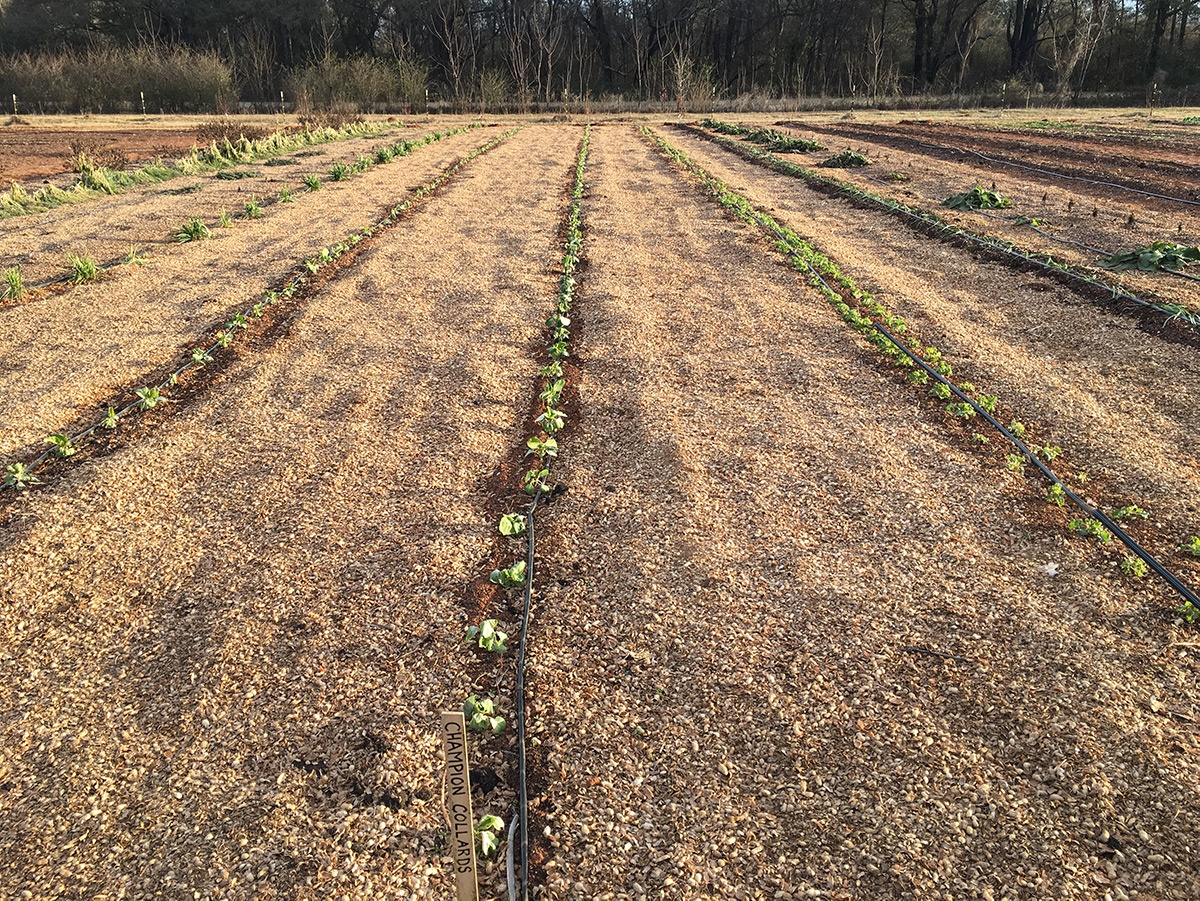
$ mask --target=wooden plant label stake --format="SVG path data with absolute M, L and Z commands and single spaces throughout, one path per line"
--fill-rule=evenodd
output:
M 451 835 L 451 847 L 458 901 L 476 901 L 478 894 L 474 836 L 474 822 L 472 810 L 465 718 L 461 711 L 443 712 L 441 717 L 442 733 L 446 762 L 446 807 Z

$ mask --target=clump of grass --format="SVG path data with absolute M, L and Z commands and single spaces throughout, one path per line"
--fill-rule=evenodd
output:
M 76 285 L 95 280 L 99 274 L 99 270 L 94 260 L 87 256 L 68 254 L 67 259 L 67 264 L 70 271 L 69 282 Z
M 864 154 L 851 150 L 846 150 L 826 160 L 818 165 L 826 168 L 858 168 L 871 165 L 871 161 Z
M 261 218 L 263 214 L 263 210 L 256 197 L 251 197 L 244 205 L 245 212 L 248 218 L 254 219 Z
M 341 181 L 347 178 L 350 172 L 350 167 L 342 163 L 335 163 L 330 170 L 330 179 L 336 182 Z
M 5 270 L 4 275 L 4 290 L 0 298 L 11 300 L 20 300 L 26 293 L 26 288 L 24 284 L 20 266 L 16 265 Z
M 302 177 L 302 181 L 309 191 L 318 191 L 321 187 L 321 180 L 316 174 L 307 174 Z
M 294 201 L 294 195 L 292 191 L 286 187 L 279 190 L 277 197 L 278 202 L 285 203 L 289 203 Z
M 210 230 L 204 222 L 197 217 L 193 217 L 183 224 L 175 234 L 175 238 L 178 243 L 185 243 L 207 239 L 211 236 Z

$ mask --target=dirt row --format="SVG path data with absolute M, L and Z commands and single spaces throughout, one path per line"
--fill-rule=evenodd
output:
M 390 128 L 376 135 L 357 137 L 304 148 L 291 153 L 198 176 L 180 176 L 158 184 L 141 186 L 110 197 L 101 196 L 76 204 L 65 205 L 40 214 L 16 217 L 0 221 L 0 259 L 5 267 L 20 264 L 25 281 L 32 285 L 60 278 L 69 271 L 66 261 L 67 254 L 88 255 L 101 264 L 125 259 L 132 250 L 161 252 L 176 243 L 175 235 L 189 218 L 198 217 L 214 228 L 223 210 L 236 216 L 253 197 L 266 209 L 285 186 L 299 197 L 305 190 L 303 176 L 316 174 L 327 188 L 334 163 L 352 165 L 361 156 L 372 156 L 377 148 L 405 138 L 420 138 L 432 130 Z M 232 179 L 230 173 L 247 173 L 247 177 Z
M 456 708 L 474 690 L 494 688 L 496 665 L 473 658 L 461 645 L 465 590 L 493 542 L 491 483 L 498 464 L 516 447 L 536 386 L 541 324 L 554 291 L 558 232 L 577 133 L 531 128 L 493 151 L 406 224 L 254 347 L 190 405 L 163 416 L 143 440 L 71 471 L 53 490 L 33 492 L 3 542 L 0 605 L 0 791 L 6 816 L 0 834 L 0 895 L 7 897 L 328 898 L 446 897 L 451 893 L 440 792 L 441 753 L 436 711 Z M 472 762 L 493 768 L 503 781 L 479 807 L 508 817 L 513 760 L 503 738 Z
M 1172 159 L 1170 149 L 1127 145 L 1117 150 L 1094 151 L 1084 147 L 1073 147 L 1069 141 L 1053 137 L 1039 139 L 1026 136 L 1011 138 L 1002 134 L 944 124 L 923 123 L 916 125 L 861 126 L 840 124 L 809 127 L 846 139 L 875 141 L 902 149 L 920 149 L 946 160 L 963 155 L 962 150 L 975 151 L 991 157 L 1081 178 L 1108 181 L 1134 188 L 1200 202 L 1200 186 L 1193 154 L 1182 154 L 1180 159 Z
M 583 428 L 569 443 L 559 473 L 571 488 L 555 515 L 548 560 L 564 575 L 547 583 L 535 614 L 533 698 L 539 757 L 550 788 L 542 807 L 547 898 L 1045 898 L 1187 898 L 1200 889 L 1193 841 L 1200 819 L 1196 782 L 1196 662 L 1159 613 L 1170 601 L 1155 585 L 1135 586 L 1048 520 L 1028 484 L 949 436 L 940 413 L 872 361 L 872 353 L 763 241 L 726 217 L 629 131 L 601 130 L 596 138 L 586 210 L 588 270 L 580 298 Z M 780 216 L 820 230 L 827 243 L 848 231 L 818 199 L 793 216 L 787 188 L 771 185 Z M 687 147 L 718 169 L 704 145 Z M 751 172 L 729 183 L 753 186 Z
M 1199 309 L 1197 283 L 1162 273 L 1114 272 L 1097 267 L 1103 255 L 1052 239 L 1014 221 L 1020 217 L 1035 218 L 1048 234 L 1107 252 L 1125 252 L 1165 240 L 1192 246 L 1200 242 L 1200 208 L 1168 207 L 1127 192 L 1068 182 L 1049 183 L 1037 176 L 967 157 L 952 161 L 937 159 L 919 150 L 903 150 L 876 142 L 854 140 L 829 144 L 831 154 L 852 147 L 866 154 L 873 164 L 863 169 L 828 170 L 827 174 L 871 192 L 934 213 L 945 220 L 977 234 L 986 234 L 1091 271 L 1103 280 L 1145 297 Z M 959 212 L 941 205 L 944 200 L 976 185 L 992 188 L 1012 201 L 1012 208 L 984 213 Z M 813 156 L 792 156 L 791 161 L 810 168 L 820 161 Z M 826 137 L 798 128 L 797 134 L 809 134 L 830 143 Z
M 448 138 L 312 194 L 300 195 L 293 203 L 276 205 L 260 220 L 241 221 L 229 228 L 215 230 L 209 240 L 175 246 L 156 254 L 143 266 L 118 268 L 102 281 L 50 294 L 33 303 L 0 310 L 0 389 L 7 401 L 0 413 L 0 455 L 42 443 L 42 439 L 110 401 L 116 390 L 181 359 L 190 345 L 208 336 L 234 312 L 244 310 L 319 251 L 377 220 L 381 213 L 475 147 L 487 142 L 492 130 L 477 130 Z

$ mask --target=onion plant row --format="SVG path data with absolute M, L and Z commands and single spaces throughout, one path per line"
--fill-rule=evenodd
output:
M 1010 438 L 1022 453 L 1008 456 L 1008 469 L 1021 472 L 1028 461 L 1052 482 L 1046 497 L 1047 503 L 1061 507 L 1069 500 L 1082 503 L 1047 466 L 1063 452 L 1058 446 L 1032 444 L 1022 440 L 1028 429 L 1014 418 L 1006 428 L 998 422 L 999 397 L 981 393 L 968 382 L 952 382 L 953 368 L 938 348 L 910 333 L 906 322 L 857 285 L 830 260 L 788 227 L 758 209 L 748 200 L 705 171 L 686 154 L 644 126 L 641 134 L 681 169 L 692 176 L 703 190 L 733 215 L 768 234 L 776 250 L 788 258 L 796 268 L 807 274 L 811 285 L 821 293 L 850 327 L 867 340 L 890 365 L 906 370 L 908 383 L 922 387 L 936 400 L 945 402 L 944 410 L 955 419 L 970 420 L 981 414 Z M 1122 571 L 1138 577 L 1147 573 L 1141 559 L 1135 555 L 1121 561 Z M 986 444 L 986 436 L 975 434 L 974 444 Z M 1133 509 L 1126 506 L 1113 511 Z
M 4 283 L 0 285 L 0 301 L 37 300 L 36 291 L 58 284 L 76 285 L 96 278 L 103 272 L 127 265 L 136 266 L 145 262 L 150 249 L 141 250 L 132 249 L 127 256 L 102 264 L 93 263 L 90 278 L 84 278 L 76 261 L 90 258 L 68 256 L 68 273 L 56 279 L 28 286 L 21 279 L 20 266 L 12 267 L 4 273 Z M 320 179 L 314 176 L 315 182 L 304 180 L 307 189 L 283 187 L 273 200 L 253 197 L 246 202 L 241 212 L 222 211 L 215 223 L 211 227 L 199 217 L 191 217 L 175 229 L 172 235 L 174 243 L 189 243 L 209 239 L 214 228 L 230 227 L 236 219 L 262 219 L 265 206 L 294 201 L 297 193 L 311 193 L 320 188 Z M 435 131 L 415 140 L 403 139 L 377 149 L 372 158 L 360 157 L 360 163 L 346 174 L 360 174 L 372 166 L 403 158 L 420 148 L 477 127 L 482 127 L 481 123 L 474 122 L 469 125 L 445 131 Z
M 1105 293 L 1108 301 L 1123 301 L 1160 315 L 1169 321 L 1180 322 L 1194 328 L 1200 328 L 1200 314 L 1181 305 L 1153 303 L 1106 282 L 1087 272 L 1055 260 L 1052 256 L 1022 248 L 1013 243 L 978 234 L 949 223 L 932 213 L 874 193 L 834 178 L 817 173 L 780 158 L 769 151 L 692 126 L 679 126 L 744 158 L 826 190 L 841 194 L 869 207 L 879 208 L 947 241 L 968 243 L 985 249 L 1018 266 L 1040 268 L 1054 272 L 1072 281 Z
M 516 710 L 520 791 L 517 815 L 521 826 L 522 870 L 527 874 L 527 798 L 525 792 L 524 709 L 524 658 L 529 624 L 533 559 L 533 519 L 539 500 L 549 489 L 548 482 L 559 451 L 558 436 L 567 423 L 567 415 L 561 407 L 567 380 L 563 362 L 570 357 L 571 323 L 570 317 L 583 238 L 582 227 L 582 205 L 585 171 L 591 131 L 588 125 L 580 142 L 566 223 L 566 238 L 554 308 L 546 320 L 547 361 L 539 371 L 541 389 L 534 431 L 525 442 L 525 457 L 531 462 L 521 482 L 524 493 L 531 498 L 525 511 L 503 514 L 497 527 L 502 537 L 524 540 L 520 557 L 510 565 L 490 572 L 489 581 L 505 590 L 524 592 L 516 682 Z M 505 720 L 497 714 L 494 701 L 473 694 L 464 701 L 464 715 L 472 729 L 486 734 L 503 731 Z M 490 619 L 467 627 L 464 638 L 469 645 L 486 651 L 505 653 L 509 635 L 501 630 L 498 620 Z M 491 814 L 482 818 L 476 830 L 482 855 L 489 856 L 500 848 L 497 834 L 504 821 Z
M 14 181 L 8 191 L 0 193 L 0 219 L 42 212 L 66 204 L 78 203 L 99 197 L 118 194 L 138 186 L 158 183 L 180 176 L 195 176 L 289 153 L 305 147 L 376 134 L 391 127 L 357 123 L 336 129 L 328 128 L 291 133 L 277 132 L 264 138 L 215 141 L 207 147 L 195 148 L 187 155 L 171 163 L 161 161 L 130 171 L 117 171 L 83 162 L 73 184 L 65 190 L 49 184 L 31 193 Z
M 252 322 L 261 318 L 269 308 L 292 297 L 319 272 L 345 255 L 361 243 L 372 239 L 437 190 L 473 160 L 492 149 L 520 129 L 515 128 L 501 134 L 457 160 L 433 179 L 416 189 L 410 197 L 388 211 L 381 219 L 303 262 L 298 273 L 288 278 L 278 290 L 268 290 L 252 305 L 231 315 L 207 343 L 189 349 L 182 360 L 161 381 L 137 388 L 125 400 L 108 406 L 96 421 L 76 433 L 59 432 L 46 437 L 47 449 L 31 460 L 8 464 L 0 483 L 0 489 L 22 490 L 41 483 L 36 474 L 50 459 L 64 460 L 73 456 L 99 434 L 115 430 L 126 418 L 149 410 L 172 399 L 171 394 L 181 379 L 191 370 L 201 369 L 213 361 L 235 343 Z

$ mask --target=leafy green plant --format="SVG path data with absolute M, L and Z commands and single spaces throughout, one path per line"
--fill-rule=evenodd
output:
M 395 151 L 388 145 L 377 150 L 375 154 L 375 158 L 376 162 L 381 164 L 386 163 L 393 159 L 395 155 Z
M 102 419 L 100 424 L 105 428 L 109 430 L 115 429 L 119 420 L 119 415 L 115 408 L 110 406 Z
M 498 621 L 494 619 L 483 620 L 479 626 L 469 626 L 466 630 L 464 639 L 467 643 L 476 642 L 478 647 L 487 651 L 499 653 L 504 653 L 507 649 L 506 642 L 509 636 L 498 628 Z
M 818 165 L 825 168 L 856 168 L 865 167 L 871 165 L 870 161 L 864 154 L 851 150 L 846 150 L 826 160 Z
M 1129 270 L 1152 271 L 1163 269 L 1178 271 L 1193 263 L 1200 262 L 1200 247 L 1194 246 L 1190 247 L 1165 241 L 1155 241 L 1150 246 L 1137 250 L 1115 253 L 1099 264 L 1103 268 L 1115 271 Z
M 226 210 L 222 210 L 218 219 L 218 226 L 223 228 L 232 226 L 233 221 L 231 214 Z
M 499 836 L 504 828 L 504 822 L 500 817 L 493 815 L 484 815 L 474 828 L 475 834 L 479 841 L 480 852 L 483 857 L 490 857 L 499 850 Z
M 251 219 L 261 218 L 263 214 L 263 210 L 257 198 L 252 196 L 244 205 L 244 210 L 247 217 Z
M 1148 518 L 1148 513 L 1137 505 L 1126 505 L 1114 510 L 1112 517 L 1114 520 L 1121 521 L 1133 517 Z
M 526 574 L 526 561 L 518 561 L 509 568 L 493 570 L 489 577 L 489 582 L 507 589 L 515 589 L 524 587 Z
M 358 172 L 364 172 L 371 164 L 371 159 L 368 157 L 360 155 L 356 159 L 354 166 L 354 170 Z
M 990 414 L 994 414 L 998 401 L 998 397 L 994 395 L 981 395 L 977 398 L 977 402 L 981 408 Z
M 1047 462 L 1053 462 L 1061 455 L 1062 451 L 1061 447 L 1048 445 L 1044 445 L 1040 447 L 1035 445 L 1029 448 L 1036 455 L 1041 457 Z
M 131 247 L 125 259 L 125 265 L 136 266 L 145 264 L 149 258 L 148 252 L 139 253 L 136 248 Z
M 211 355 L 204 348 L 193 348 L 191 354 L 191 359 L 194 364 L 201 367 L 212 361 Z
M 1060 484 L 1054 482 L 1050 487 L 1047 493 L 1046 500 L 1050 503 L 1056 506 L 1061 507 L 1065 506 L 1066 496 L 1064 489 Z
M 160 403 L 164 402 L 166 398 L 162 396 L 159 387 L 146 386 L 136 389 L 135 393 L 139 400 L 138 408 L 143 411 L 152 409 Z
M 1200 607 L 1198 607 L 1190 601 L 1185 600 L 1181 606 L 1176 608 L 1176 612 L 1180 614 L 1187 623 L 1194 624 L 1200 621 Z
M 1008 425 L 1008 429 L 1016 438 L 1022 438 L 1026 433 L 1026 428 L 1024 424 L 1019 421 L 1014 419 Z
M 525 516 L 521 514 L 505 514 L 500 518 L 499 529 L 500 534 L 506 537 L 518 537 L 522 535 L 526 532 L 527 524 Z
M 1018 472 L 1022 472 L 1025 460 L 1024 456 L 1020 454 L 1008 454 L 1006 460 L 1006 468 L 1011 471 Z
M 1097 520 L 1090 518 L 1075 518 L 1070 521 L 1069 528 L 1074 532 L 1090 537 L 1094 537 L 1102 543 L 1110 543 L 1113 534 Z
M 539 459 L 557 456 L 557 440 L 551 437 L 544 439 L 535 436 L 530 438 L 527 442 L 527 449 L 526 456 L 534 455 Z
M 330 180 L 337 182 L 344 180 L 349 176 L 351 170 L 349 166 L 339 162 L 332 165 L 330 171 Z
M 175 240 L 179 243 L 185 243 L 197 241 L 209 238 L 211 234 L 210 230 L 204 222 L 198 217 L 194 217 L 185 222 L 175 234 Z
M 294 202 L 294 193 L 288 188 L 284 187 L 279 190 L 277 197 L 278 202 L 283 203 L 287 203 Z
M 26 293 L 26 288 L 24 284 L 20 265 L 16 265 L 5 270 L 4 275 L 4 290 L 0 297 L 2 298 L 16 301 L 22 299 Z
M 1017 226 L 1028 226 L 1034 228 L 1044 227 L 1047 223 L 1046 221 L 1031 217 L 1022 216 L 1017 218 L 1013 224 Z
M 1200 557 L 1200 536 L 1192 535 L 1188 540 L 1181 544 L 1180 548 L 1195 557 Z
M 953 196 L 943 201 L 943 206 L 962 211 L 972 211 L 982 209 L 1000 209 L 1012 207 L 1012 201 L 991 190 L 985 189 L 979 185 L 975 185 L 972 189 Z
M 1125 557 L 1120 564 L 1121 570 L 1127 575 L 1139 578 L 1145 577 L 1149 573 L 1149 568 L 1145 561 L 1138 557 L 1130 555 Z
M 541 467 L 535 467 L 527 472 L 523 479 L 523 491 L 528 495 L 533 496 L 540 490 L 545 489 L 545 481 L 549 476 L 549 470 Z
M 0 487 L 12 487 L 18 489 L 25 489 L 40 482 L 25 465 L 19 462 L 7 465 Z
M 566 416 L 562 411 L 552 407 L 547 407 L 542 414 L 537 417 L 535 421 L 545 430 L 548 435 L 552 435 L 556 432 L 560 430 L 565 426 Z
M 69 281 L 73 284 L 80 284 L 95 280 L 99 274 L 99 269 L 94 260 L 87 256 L 80 256 L 69 254 L 67 258 L 67 265 L 70 270 Z
M 946 411 L 957 418 L 968 419 L 972 418 L 977 415 L 976 411 L 972 405 L 966 402 L 952 403 L 946 406 Z
M 301 179 L 305 186 L 311 191 L 318 191 L 321 187 L 321 180 L 316 174 L 305 174 Z
M 941 400 L 946 400 L 953 396 L 951 389 L 944 383 L 939 381 L 932 384 L 929 389 L 928 393 L 935 398 Z
M 463 713 L 469 729 L 479 732 L 489 731 L 497 735 L 504 731 L 507 722 L 503 717 L 496 715 L 494 701 L 490 699 L 481 699 L 476 695 L 470 695 L 463 704 Z
M 45 439 L 47 443 L 51 445 L 53 449 L 54 456 L 60 459 L 64 459 L 74 455 L 78 451 L 77 447 L 67 435 L 63 433 L 55 433 L 50 435 Z

